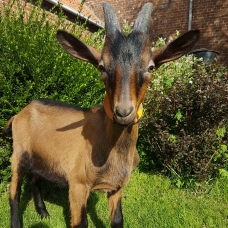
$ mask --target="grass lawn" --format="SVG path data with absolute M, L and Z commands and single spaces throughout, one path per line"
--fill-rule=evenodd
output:
M 200 192 L 175 188 L 169 179 L 160 175 L 141 173 L 135 171 L 132 175 L 129 184 L 125 187 L 123 197 L 123 210 L 125 227 L 134 228 L 198 228 L 228 228 L 228 178 L 221 178 L 212 185 L 202 188 Z M 69 209 L 67 193 L 67 189 L 59 188 L 50 183 L 46 183 L 43 192 L 47 208 L 50 214 L 50 219 L 41 220 L 35 211 L 33 202 L 30 195 L 28 186 L 25 184 L 20 205 L 21 218 L 24 224 L 23 228 L 54 228 L 60 228 L 69 227 Z M 87 211 L 89 227 L 103 228 L 110 227 L 107 199 L 106 195 L 98 192 L 93 192 L 90 196 L 88 203 Z M 10 227 L 9 222 L 9 215 L 8 192 L 1 194 L 0 205 L 0 228 L 5 228 Z

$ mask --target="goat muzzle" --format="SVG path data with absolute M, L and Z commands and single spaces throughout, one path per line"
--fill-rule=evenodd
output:
M 142 116 L 143 112 L 143 107 L 141 103 L 137 111 L 137 113 L 133 106 L 126 107 L 116 106 L 114 112 L 110 109 L 110 105 L 108 97 L 106 93 L 104 100 L 104 108 L 107 115 L 113 122 L 119 125 L 126 126 L 128 126 L 132 124 L 136 124 Z

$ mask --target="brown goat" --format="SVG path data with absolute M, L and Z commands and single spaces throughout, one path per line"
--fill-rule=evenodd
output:
M 157 69 L 161 64 L 178 58 L 190 51 L 199 38 L 199 30 L 189 31 L 164 47 L 152 53 L 149 31 L 152 7 L 151 3 L 145 4 L 138 15 L 132 32 L 126 37 L 122 32 L 115 11 L 111 5 L 104 3 L 104 10 L 106 30 L 106 37 L 103 51 L 101 52 L 87 45 L 65 31 L 57 31 L 57 39 L 66 51 L 76 58 L 91 63 L 102 72 L 102 77 L 106 90 L 106 105 L 87 109 L 81 109 L 71 105 L 47 99 L 34 100 L 8 122 L 4 130 L 6 133 L 12 128 L 13 143 L 12 166 L 12 178 L 10 186 L 11 227 L 16 228 L 20 227 L 18 204 L 19 206 L 20 190 L 23 177 L 28 171 L 30 179 L 32 191 L 37 212 L 43 217 L 49 216 L 39 190 L 38 181 L 40 177 L 69 187 L 69 196 L 72 227 L 87 227 L 86 209 L 87 199 L 91 191 L 97 189 L 107 193 L 111 220 L 111 227 L 123 227 L 123 219 L 121 205 L 122 188 L 128 183 L 131 172 L 138 164 L 139 158 L 136 148 L 136 143 L 138 136 L 138 111 L 144 97 L 153 70 Z

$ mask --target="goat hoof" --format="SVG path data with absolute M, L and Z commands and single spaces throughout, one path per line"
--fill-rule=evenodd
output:
M 48 212 L 46 211 L 42 211 L 41 210 L 40 215 L 42 219 L 47 218 L 51 217 L 50 216 Z

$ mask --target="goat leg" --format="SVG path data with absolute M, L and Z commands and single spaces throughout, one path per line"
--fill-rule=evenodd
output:
M 30 173 L 29 176 L 30 184 L 32 193 L 34 200 L 36 211 L 40 214 L 41 218 L 46 218 L 50 216 L 46 208 L 44 201 L 43 201 L 40 189 L 40 180 L 39 176 L 36 175 L 32 173 Z
M 123 228 L 123 222 L 122 207 L 121 203 L 122 193 L 122 189 L 120 189 L 120 190 L 108 193 L 108 198 L 109 206 L 111 221 L 111 227 L 114 228 Z
M 69 199 L 70 203 L 71 219 L 71 227 L 76 228 L 86 228 L 88 227 L 88 223 L 86 213 L 86 206 L 88 197 L 90 192 L 86 186 L 82 184 L 76 183 L 74 181 L 72 186 L 69 182 Z
M 22 166 L 23 162 L 20 162 L 24 159 L 14 159 L 14 157 L 12 155 L 12 176 L 9 189 L 9 196 L 10 208 L 10 212 L 11 228 L 20 228 L 21 226 L 19 218 L 19 204 L 21 191 L 21 187 L 23 179 L 25 172 L 23 165 Z M 16 153 L 12 154 L 14 155 Z M 22 155 L 21 158 L 23 157 Z

